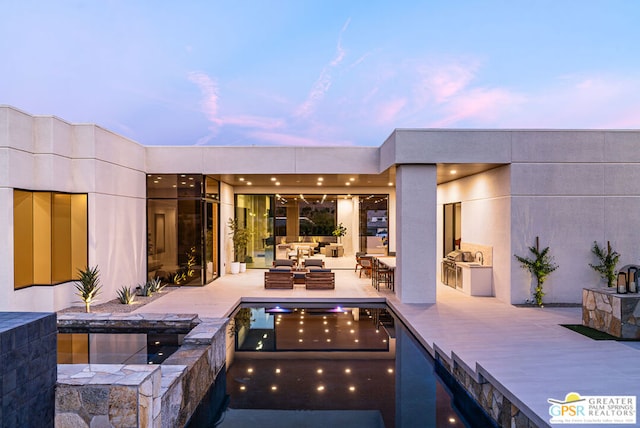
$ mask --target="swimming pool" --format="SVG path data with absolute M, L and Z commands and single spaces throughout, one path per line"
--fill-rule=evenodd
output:
M 385 305 L 263 305 L 240 306 L 234 314 L 233 328 L 235 344 L 233 356 L 227 362 L 225 410 L 211 427 L 241 427 L 259 423 L 260 427 L 292 426 L 325 427 L 331 424 L 364 427 L 476 427 L 495 426 L 487 415 L 464 394 L 453 395 L 436 372 L 434 361 L 406 328 Z

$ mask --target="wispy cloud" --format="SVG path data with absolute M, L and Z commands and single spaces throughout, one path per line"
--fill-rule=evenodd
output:
M 248 134 L 250 137 L 256 140 L 280 146 L 339 146 L 354 145 L 353 142 L 346 140 L 333 140 L 319 139 L 312 137 L 293 135 L 290 133 L 284 133 L 260 131 L 255 131 Z
M 319 77 L 312 87 L 304 103 L 298 107 L 294 115 L 296 116 L 305 118 L 311 116 L 314 112 L 318 103 L 324 98 L 326 93 L 328 92 L 332 84 L 332 71 L 342 63 L 346 55 L 346 51 L 342 46 L 342 36 L 349 26 L 350 20 L 349 18 L 343 26 L 340 32 L 336 48 L 336 55 L 322 70 Z
M 219 101 L 218 86 L 216 81 L 203 72 L 191 72 L 187 75 L 189 80 L 198 86 L 202 94 L 202 99 L 201 104 L 203 112 L 209 121 L 213 123 L 219 124 L 220 121 L 218 115 L 218 105 Z

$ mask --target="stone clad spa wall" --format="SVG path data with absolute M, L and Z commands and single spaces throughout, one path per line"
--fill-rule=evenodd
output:
M 36 427 L 53 427 L 56 377 L 57 342 L 56 315 L 41 313 L 15 313 L 5 312 L 0 314 L 0 382 L 2 401 L 0 412 L 0 426 L 9 428 Z

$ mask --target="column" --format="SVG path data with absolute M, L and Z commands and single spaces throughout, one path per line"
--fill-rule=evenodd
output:
M 436 303 L 436 193 L 437 189 L 436 178 L 436 165 L 397 165 L 396 170 L 396 235 L 397 263 L 395 283 L 395 291 L 402 303 Z

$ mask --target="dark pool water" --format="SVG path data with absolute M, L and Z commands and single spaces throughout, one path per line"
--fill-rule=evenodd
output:
M 494 425 L 482 410 L 460 389 L 456 397 L 438 375 L 435 362 L 403 324 L 384 306 L 375 307 L 313 305 L 240 307 L 235 316 L 235 356 L 228 366 L 225 378 L 218 383 L 224 383 L 225 393 L 221 392 L 220 384 L 216 386 L 215 398 L 208 404 L 211 421 L 205 422 L 200 419 L 188 426 L 231 427 L 327 427 L 333 425 L 344 427 L 490 427 Z

